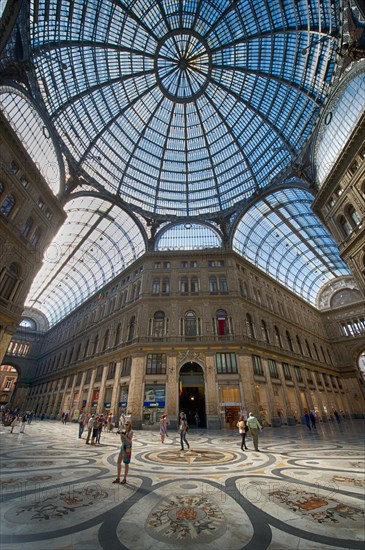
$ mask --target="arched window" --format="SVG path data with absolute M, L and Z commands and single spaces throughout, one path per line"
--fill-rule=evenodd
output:
M 32 217 L 28 217 L 25 223 L 21 232 L 21 233 L 25 238 L 28 237 L 29 234 L 33 226 L 33 221 Z
M 81 347 L 81 343 L 79 343 L 76 351 L 75 358 L 75 362 L 78 361 L 80 355 Z
M 109 338 L 109 329 L 107 329 L 104 336 L 103 345 L 102 349 L 103 351 L 107 349 Z
M 14 293 L 21 274 L 21 269 L 17 263 L 13 262 L 9 267 L 4 270 L 0 277 L 0 297 L 6 300 L 14 300 Z
M 135 335 L 135 316 L 131 316 L 133 317 L 130 320 L 128 330 L 128 341 L 134 340 L 133 339 Z
M 0 212 L 6 217 L 10 217 L 9 216 L 13 209 L 16 203 L 16 201 L 13 195 L 9 194 L 5 199 L 2 204 L 0 208 Z
M 297 343 L 299 351 L 300 351 L 301 355 L 304 355 L 302 345 L 299 337 L 297 334 L 296 339 Z
M 228 334 L 229 334 L 229 330 L 228 319 L 226 311 L 219 309 L 216 313 L 215 317 L 216 321 L 216 334 L 219 336 L 224 336 Z
M 361 219 L 359 215 L 355 209 L 353 205 L 350 205 L 348 209 L 348 214 L 351 220 L 354 227 L 358 226 L 361 222 Z
M 99 340 L 99 335 L 97 334 L 94 341 L 92 355 L 93 357 L 97 352 L 97 351 Z
M 241 295 L 246 298 L 248 297 L 248 292 L 247 283 L 244 281 L 240 280 L 239 282 Z
M 261 329 L 262 337 L 265 342 L 270 343 L 269 334 L 267 328 L 266 322 L 263 320 L 261 320 Z
M 292 341 L 291 336 L 289 332 L 290 331 L 286 331 L 287 342 L 288 342 L 289 348 L 293 353 L 294 351 L 293 345 Z
M 90 340 L 86 340 L 86 342 L 84 352 L 84 358 L 87 357 L 88 350 L 89 348 L 89 344 Z
M 215 276 L 211 276 L 209 280 L 209 284 L 210 294 L 217 294 L 218 292 L 218 288 L 217 279 Z
M 165 334 L 165 313 L 162 311 L 157 311 L 154 315 L 152 321 L 151 327 L 151 331 L 150 333 L 152 337 L 157 338 L 161 338 L 166 335 Z
M 255 330 L 251 315 L 248 312 L 246 315 L 246 323 L 247 333 L 248 337 L 253 338 L 255 338 L 256 337 L 255 332 Z
M 114 346 L 115 346 L 119 345 L 120 341 L 121 331 L 121 323 L 118 323 L 117 328 L 116 326 L 115 337 Z
M 313 347 L 315 352 L 316 359 L 319 361 L 320 360 L 319 357 L 318 351 L 315 343 L 313 343 Z
M 311 349 L 307 340 L 306 338 L 305 342 L 309 357 L 313 358 L 312 354 Z
M 283 347 L 282 345 L 282 341 L 280 332 L 277 326 L 275 324 L 274 328 L 275 340 L 278 346 L 281 348 Z
M 197 328 L 197 319 L 196 315 L 194 311 L 189 311 L 185 313 L 184 318 L 184 335 L 187 337 L 196 337 L 198 333 Z
M 343 235 L 344 236 L 346 237 L 350 235 L 352 230 L 350 225 L 346 218 L 343 216 L 342 215 L 339 219 L 339 224 L 341 228 Z

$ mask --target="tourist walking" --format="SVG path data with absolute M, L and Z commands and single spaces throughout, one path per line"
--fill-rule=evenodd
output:
M 246 423 L 245 418 L 242 414 L 238 419 L 237 425 L 239 432 L 241 436 L 241 450 L 245 449 L 246 450 L 248 449 L 246 445 L 246 435 L 249 429 Z
M 18 419 L 18 415 L 14 415 L 10 425 L 11 427 L 10 433 L 13 433 L 14 428 L 18 422 L 19 418 Z
M 311 431 L 310 416 L 308 412 L 309 411 L 305 411 L 304 418 L 306 425 L 309 431 Z
M 189 444 L 186 438 L 186 434 L 188 430 L 188 424 L 186 418 L 185 412 L 181 412 L 180 415 L 180 419 L 179 426 L 178 430 L 180 434 L 180 437 L 181 451 L 184 451 L 184 441 L 188 448 L 189 450 L 190 448 Z
M 310 417 L 311 428 L 316 429 L 316 417 L 313 411 L 310 411 L 309 417 Z
M 258 448 L 258 433 L 262 431 L 262 427 L 258 420 L 257 419 L 253 414 L 254 413 L 250 412 L 247 420 L 247 424 L 249 429 L 249 432 L 252 438 L 255 450 L 255 451 L 260 452 Z
M 27 423 L 28 418 L 26 413 L 24 413 L 21 418 L 21 424 L 20 433 L 24 433 L 25 427 Z
M 131 461 L 132 449 L 132 445 L 133 433 L 131 421 L 127 420 L 125 423 L 125 429 L 122 430 L 121 434 L 121 446 L 120 451 L 117 462 L 117 477 L 113 482 L 114 484 L 118 483 L 125 484 L 129 470 L 129 466 Z M 121 472 L 121 467 L 123 461 L 124 465 L 124 476 L 121 482 L 120 480 Z

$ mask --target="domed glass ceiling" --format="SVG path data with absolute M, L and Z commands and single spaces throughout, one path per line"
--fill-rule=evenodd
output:
M 294 160 L 312 131 L 333 75 L 338 44 L 339 18 L 339 2 L 299 0 L 195 0 L 190 1 L 152 0 L 38 0 L 31 2 L 30 24 L 32 57 L 45 106 L 64 144 L 66 153 L 76 169 L 91 183 L 101 185 L 113 194 L 117 193 L 134 210 L 155 217 L 209 217 L 235 209 L 258 189 L 265 187 Z

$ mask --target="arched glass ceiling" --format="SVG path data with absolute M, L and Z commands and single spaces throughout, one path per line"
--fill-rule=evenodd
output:
M 47 127 L 38 112 L 25 95 L 20 91 L 10 87 L 0 87 L 0 106 L 2 111 L 15 131 L 25 148 L 45 179 L 53 193 L 56 195 L 60 189 L 61 172 L 54 145 Z
M 319 131 L 315 156 L 315 161 L 317 169 L 317 179 L 321 185 L 330 172 L 345 146 L 361 117 L 365 111 L 365 64 L 364 64 L 362 73 L 358 75 L 345 84 L 342 90 L 336 93 L 335 99 L 328 105 L 324 118 Z
M 82 196 L 71 200 L 65 207 L 67 219 L 46 252 L 43 266 L 33 282 L 25 305 L 39 310 L 45 314 L 51 326 L 60 320 L 104 286 L 141 255 L 145 252 L 144 240 L 138 227 L 131 217 L 118 207 L 99 198 Z
M 248 210 L 242 217 L 238 224 L 233 241 L 233 249 L 281 283 L 312 304 L 316 305 L 317 296 L 322 286 L 332 279 L 351 274 L 339 256 L 337 245 L 310 208 L 313 198 L 309 193 L 299 189 L 285 189 L 274 193 L 264 198 Z
M 117 193 L 136 210 L 157 216 L 207 216 L 237 207 L 237 203 L 252 195 L 256 189 L 263 188 L 293 160 L 310 134 L 331 82 L 337 55 L 340 0 L 261 0 L 197 0 L 173 2 L 164 0 L 32 0 L 30 25 L 32 56 L 41 92 L 50 117 L 81 173 L 113 193 Z
M 156 245 L 156 250 L 190 250 L 212 248 L 220 248 L 222 245 L 221 240 L 215 231 L 211 228 L 203 225 L 186 223 L 173 226 L 164 231 L 158 239 Z

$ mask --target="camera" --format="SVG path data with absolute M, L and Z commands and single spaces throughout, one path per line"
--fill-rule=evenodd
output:
M 121 433 L 121 435 L 126 435 L 126 430 L 122 430 Z

